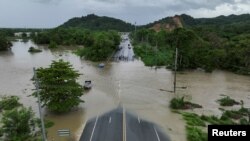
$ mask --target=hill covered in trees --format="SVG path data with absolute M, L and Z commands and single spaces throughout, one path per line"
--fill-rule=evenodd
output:
M 189 69 L 202 68 L 207 71 L 211 71 L 214 69 L 223 69 L 232 71 L 243 74 L 250 74 L 250 39 L 249 41 L 250 33 L 250 15 L 248 14 L 239 15 L 221 16 L 214 18 L 204 18 L 196 19 L 184 14 L 183 15 L 172 17 L 168 17 L 147 25 L 143 26 L 132 36 L 134 40 L 136 54 L 141 57 L 145 65 L 152 66 L 166 65 L 170 67 L 173 66 L 175 49 L 177 46 L 179 50 L 178 63 L 179 69 Z
M 92 14 L 86 16 L 73 18 L 69 20 L 60 26 L 65 28 L 72 27 L 83 28 L 91 30 L 114 30 L 123 32 L 127 32 L 133 30 L 133 25 L 129 23 L 127 23 L 121 20 L 109 17 L 103 16 L 99 16 Z
M 180 15 L 176 15 L 172 17 L 169 17 L 163 18 L 157 21 L 141 26 L 139 27 L 142 28 L 151 28 L 159 30 L 162 29 L 168 30 L 172 30 L 179 27 L 193 27 L 208 26 L 214 28 L 221 29 L 226 28 L 231 26 L 238 27 L 238 29 L 243 27 L 250 27 L 250 14 L 234 15 L 224 16 L 220 16 L 213 18 L 194 18 L 188 15 L 184 14 Z M 249 29 L 250 31 L 250 28 L 248 28 Z

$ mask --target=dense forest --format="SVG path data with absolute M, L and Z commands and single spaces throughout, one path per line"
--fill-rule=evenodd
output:
M 6 38 L 9 36 L 11 36 L 11 33 L 7 30 L 0 30 L 0 51 L 8 50 L 11 46 L 11 42 Z
M 59 45 L 80 45 L 85 47 L 79 48 L 76 52 L 76 54 L 89 60 L 96 61 L 102 61 L 107 59 L 116 49 L 120 42 L 120 36 L 117 32 L 112 30 L 108 31 L 93 31 L 80 28 L 63 28 L 59 27 L 54 29 L 41 32 L 35 35 L 31 35 L 35 43 L 40 44 L 49 44 L 49 48 L 55 48 Z
M 243 74 L 249 74 L 250 70 L 250 24 L 249 26 L 250 19 L 250 15 L 247 14 L 238 16 L 232 15 L 227 17 L 223 16 L 209 19 L 193 19 L 192 17 L 185 15 L 180 16 L 184 28 L 177 28 L 170 31 L 162 29 L 159 33 L 149 28 L 142 28 L 132 35 L 134 41 L 136 54 L 141 57 L 145 64 L 149 66 L 162 65 L 173 66 L 175 49 L 177 46 L 179 50 L 178 63 L 178 69 L 189 69 L 202 68 L 209 72 L 216 68 L 229 70 Z M 159 20 L 158 23 L 162 23 L 170 20 L 170 18 Z
M 66 22 L 62 25 L 59 27 L 69 28 L 67 27 L 72 27 L 83 28 L 91 30 L 100 30 L 105 31 L 110 30 L 114 30 L 122 32 L 128 32 L 132 30 L 134 28 L 132 24 L 124 22 L 124 21 L 117 19 L 104 16 L 102 17 L 92 14 L 89 15 L 77 18 L 73 18 Z

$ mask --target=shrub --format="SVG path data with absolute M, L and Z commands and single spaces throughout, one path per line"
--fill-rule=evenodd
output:
M 241 118 L 240 120 L 240 124 L 243 125 L 249 125 L 250 124 L 245 118 Z
M 42 52 L 42 50 L 34 48 L 35 47 L 30 47 L 28 51 L 29 52 L 33 53 Z
M 174 109 L 183 109 L 185 105 L 184 97 L 180 97 L 182 98 L 173 98 L 170 102 L 170 107 Z
M 188 125 L 193 126 L 201 126 L 205 127 L 206 125 L 204 121 L 200 118 L 200 116 L 194 113 L 184 113 L 182 114 Z
M 57 46 L 56 42 L 52 41 L 50 41 L 50 43 L 48 47 L 48 48 L 52 49 L 57 48 Z
M 198 108 L 202 108 L 202 106 L 194 103 L 189 102 L 184 100 L 184 97 L 180 97 L 182 98 L 173 98 L 170 102 L 170 107 L 174 109 L 187 109 Z
M 0 110 L 10 110 L 21 105 L 18 101 L 19 101 L 19 97 L 15 96 L 4 96 L 0 102 Z
M 32 108 L 28 108 L 20 107 L 22 108 L 17 108 L 10 110 L 4 112 L 3 115 L 1 122 L 2 124 L 2 131 L 6 140 L 17 141 L 22 141 L 26 140 L 31 137 L 34 136 L 32 130 L 31 132 L 32 127 L 30 123 L 32 122 L 34 115 L 34 114 L 31 109 Z
M 233 99 L 232 99 L 228 96 L 225 97 L 218 100 L 221 106 L 231 106 L 240 104 L 240 103 L 236 101 Z
M 207 141 L 207 134 L 200 129 L 196 127 L 192 127 L 188 126 L 186 127 L 187 133 L 187 137 L 188 141 Z

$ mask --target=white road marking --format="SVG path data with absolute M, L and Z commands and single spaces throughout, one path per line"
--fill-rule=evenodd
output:
M 111 122 L 111 117 L 109 117 L 109 125 Z
M 126 141 L 126 112 L 124 106 L 123 109 L 123 141 Z
M 90 141 L 92 141 L 93 136 L 96 125 L 98 120 L 98 116 L 97 115 L 96 120 L 91 134 Z
M 140 124 L 140 119 L 138 115 L 138 121 Z
M 154 128 L 158 141 L 160 141 L 159 135 L 158 134 L 155 128 L 154 126 Z

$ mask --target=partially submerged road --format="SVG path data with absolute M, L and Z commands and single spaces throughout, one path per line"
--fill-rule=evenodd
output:
M 134 59 L 134 55 L 133 46 L 132 46 L 129 38 L 129 34 L 127 33 L 123 33 L 121 36 L 122 41 L 121 42 L 119 46 L 119 49 L 114 56 L 114 60 L 117 61 L 133 61 Z
M 169 141 L 169 140 L 159 129 L 155 124 L 146 121 L 141 119 L 137 116 L 135 116 L 129 113 L 124 109 L 120 107 L 118 107 L 118 108 L 101 116 L 97 116 L 96 118 L 92 119 L 87 122 L 80 139 L 80 141 Z

